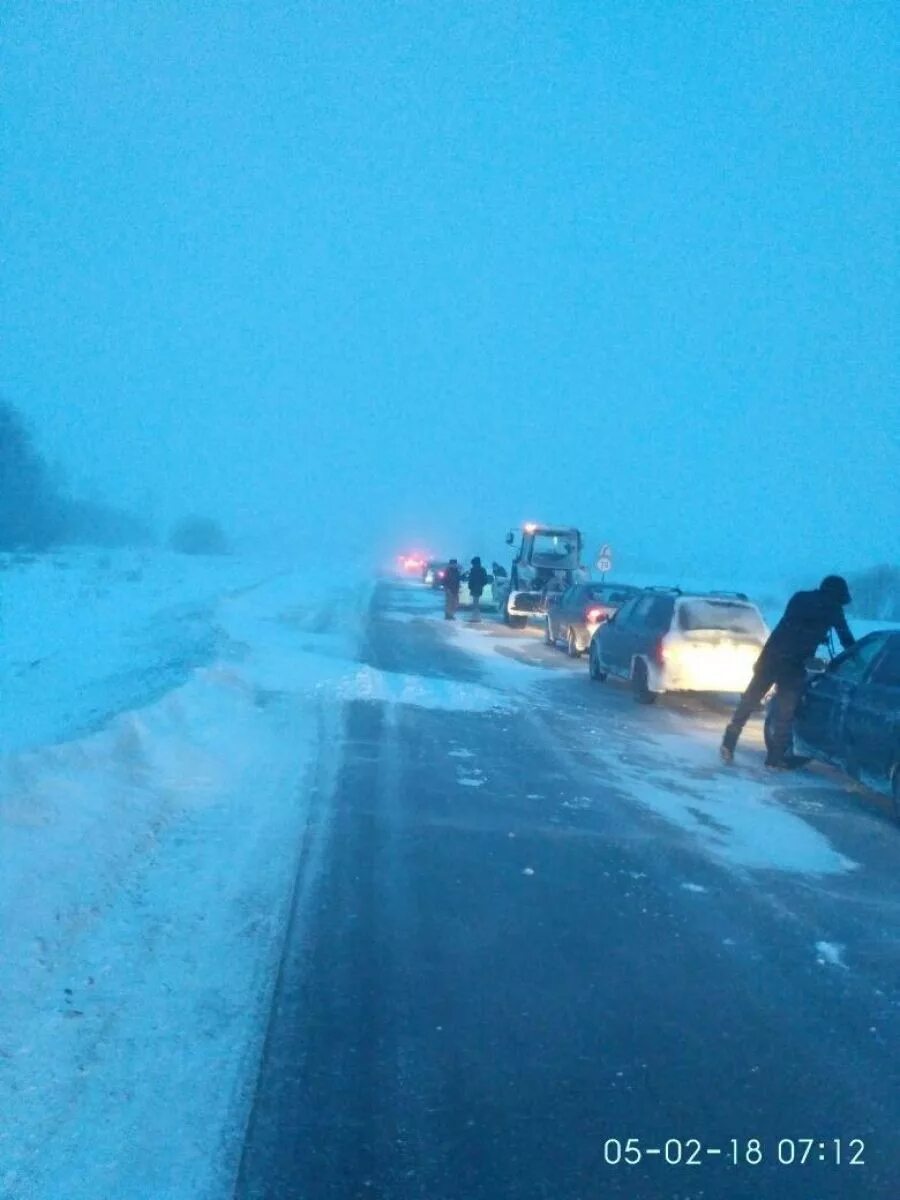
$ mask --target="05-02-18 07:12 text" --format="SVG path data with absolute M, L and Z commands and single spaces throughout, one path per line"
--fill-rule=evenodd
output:
M 653 1158 L 674 1166 L 699 1166 L 712 1161 L 724 1161 L 735 1166 L 756 1166 L 766 1162 L 789 1166 L 801 1166 L 814 1163 L 853 1167 L 864 1166 L 865 1142 L 861 1139 L 786 1137 L 768 1144 L 757 1138 L 730 1139 L 722 1145 L 707 1145 L 697 1138 L 670 1138 L 660 1145 L 647 1145 L 637 1138 L 609 1138 L 604 1143 L 603 1152 L 604 1162 L 609 1166 L 633 1166 Z

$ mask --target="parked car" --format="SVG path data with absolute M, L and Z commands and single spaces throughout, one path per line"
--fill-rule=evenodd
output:
M 397 562 L 398 572 L 402 575 L 408 576 L 413 575 L 420 575 L 425 567 L 426 561 L 424 556 L 418 553 L 412 553 L 410 554 L 402 554 L 397 556 Z
M 547 597 L 547 610 L 545 620 L 545 642 L 552 646 L 564 641 L 569 657 L 578 657 L 589 648 L 593 635 L 600 626 L 629 599 L 638 593 L 639 589 L 630 585 L 588 582 L 576 584 L 556 595 L 549 593 Z
M 599 682 L 611 675 L 630 680 L 635 700 L 649 704 L 665 692 L 741 693 L 748 684 L 755 664 L 769 633 L 759 609 L 741 593 L 686 593 L 676 588 L 649 588 L 641 591 L 595 631 L 590 644 L 590 676 Z
M 900 631 L 871 633 L 833 660 L 825 670 L 809 676 L 795 716 L 794 738 L 796 751 L 839 767 L 861 782 L 892 797 L 896 816 L 900 819 Z
M 423 581 L 425 585 L 434 589 L 441 589 L 444 575 L 448 563 L 443 561 L 431 560 L 425 564 L 423 575 Z

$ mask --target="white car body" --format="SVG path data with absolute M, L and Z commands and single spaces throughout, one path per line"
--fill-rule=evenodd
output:
M 751 602 L 742 602 L 739 607 L 748 609 L 759 622 L 759 636 L 749 638 L 724 631 L 706 629 L 686 630 L 679 628 L 679 612 L 688 605 L 703 603 L 696 597 L 688 596 L 676 602 L 673 628 L 663 637 L 660 650 L 663 663 L 647 661 L 649 688 L 656 692 L 743 693 L 750 682 L 754 668 L 768 634 L 768 629 L 758 609 Z
M 630 680 L 637 699 L 646 703 L 667 692 L 726 694 L 742 693 L 747 687 L 769 631 L 759 610 L 743 593 L 683 593 L 676 589 L 646 588 L 594 632 L 590 646 L 590 669 L 592 678 L 602 681 L 608 675 Z
M 649 685 L 652 691 L 667 692 L 742 693 L 750 682 L 754 667 L 762 648 L 761 644 L 733 640 L 726 637 L 715 641 L 706 640 L 692 641 L 688 635 L 671 633 L 663 639 L 662 650 L 663 665 L 648 663 Z

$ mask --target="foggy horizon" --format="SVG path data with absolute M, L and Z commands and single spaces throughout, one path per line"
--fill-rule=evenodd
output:
M 521 5 L 410 8 L 157 5 L 150 9 L 7 7 L 4 48 L 5 314 L 0 393 L 27 417 L 42 455 L 62 467 L 72 491 L 147 515 L 161 532 L 191 511 L 215 517 L 240 541 L 405 550 L 497 556 L 506 531 L 527 519 L 576 524 L 586 531 L 590 559 L 601 541 L 613 544 L 616 567 L 742 579 L 799 578 L 900 558 L 896 456 L 900 427 L 896 390 L 896 16 L 888 9 L 818 5 L 814 9 Z

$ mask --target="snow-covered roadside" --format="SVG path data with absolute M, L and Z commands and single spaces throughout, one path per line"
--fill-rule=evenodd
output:
M 193 558 L 160 551 L 102 551 L 70 548 L 39 556 L 0 555 L 0 753 L 67 740 L 98 728 L 119 711 L 143 706 L 186 680 L 195 667 L 214 660 L 221 635 L 212 617 L 221 596 L 254 583 L 278 569 L 274 564 L 241 558 Z
M 338 591 L 296 573 L 238 589 L 239 570 L 210 616 L 216 629 L 215 656 L 147 707 L 120 713 L 96 732 L 75 740 L 9 752 L 0 761 L 0 1194 L 6 1200 L 192 1200 L 224 1194 L 238 1153 L 309 807 L 310 776 L 319 737 L 340 738 L 341 682 L 354 677 L 356 644 L 371 585 L 363 579 Z M 208 577 L 197 584 L 210 595 L 222 582 Z

